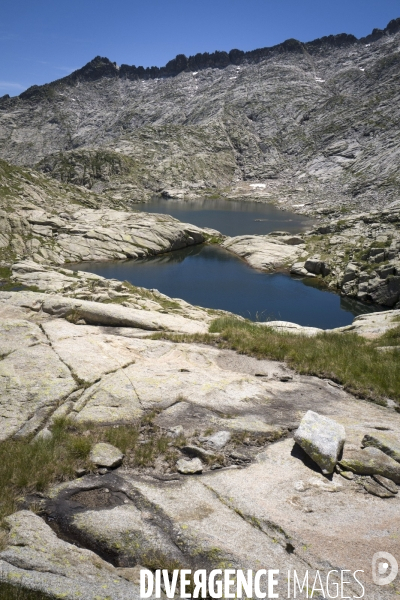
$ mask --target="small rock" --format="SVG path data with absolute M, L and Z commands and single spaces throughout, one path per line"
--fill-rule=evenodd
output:
M 395 495 L 372 479 L 368 478 L 362 483 L 367 492 L 378 497 L 383 498 L 391 498 L 395 497 Z
M 307 411 L 294 435 L 294 439 L 299 445 L 320 467 L 324 474 L 332 474 L 345 441 L 345 430 L 343 426 L 333 420 L 318 414 L 312 411 Z
M 238 460 L 248 462 L 251 460 L 249 457 L 239 452 L 235 451 L 234 451 L 229 454 L 229 457 L 233 458 L 234 460 Z
M 214 449 L 219 450 L 223 448 L 230 440 L 232 436 L 231 432 L 225 431 L 219 431 L 208 437 L 202 438 L 201 442 L 202 440 L 208 445 L 212 446 Z
M 45 428 L 40 431 L 37 434 L 34 439 L 34 441 L 48 441 L 52 439 L 53 438 L 53 434 L 52 433 L 48 428 Z
M 349 480 L 353 480 L 354 478 L 354 473 L 350 471 L 340 471 L 340 475 L 346 479 Z
M 396 436 L 387 432 L 382 431 L 378 431 L 373 433 L 365 435 L 362 441 L 362 445 L 365 447 L 371 446 L 376 447 L 395 460 L 395 461 L 400 462 L 400 439 Z
M 184 430 L 182 425 L 177 425 L 179 426 L 172 427 L 168 429 L 167 435 L 170 437 L 176 438 L 184 434 Z
M 215 454 L 200 447 L 195 446 L 191 445 L 188 445 L 181 448 L 182 452 L 186 454 L 191 457 L 197 457 L 202 459 L 206 462 L 215 458 Z
M 394 494 L 398 494 L 398 488 L 394 482 L 387 478 L 380 475 L 374 474 L 372 478 L 382 486 Z
M 181 459 L 177 461 L 177 469 L 179 473 L 186 474 L 190 474 L 201 473 L 203 470 L 203 464 L 199 458 L 195 458 L 191 460 Z
M 82 477 L 87 474 L 87 470 L 83 468 L 79 468 L 75 470 L 75 474 L 77 478 Z
M 294 483 L 294 489 L 298 492 L 303 492 L 307 490 L 308 488 L 305 484 L 303 480 L 300 480 Z
M 343 488 L 342 484 L 336 481 L 330 481 L 324 478 L 314 477 L 311 477 L 308 482 L 309 485 L 322 491 L 331 492 L 340 492 Z
M 115 468 L 121 465 L 124 456 L 119 449 L 107 443 L 100 442 L 100 443 L 95 444 L 90 453 L 89 458 L 95 465 L 100 467 Z
M 106 468 L 99 468 L 97 472 L 100 475 L 106 475 L 108 473 L 108 469 Z

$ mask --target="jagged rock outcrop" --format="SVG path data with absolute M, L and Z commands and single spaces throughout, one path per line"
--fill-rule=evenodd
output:
M 322 276 L 331 289 L 339 289 L 342 295 L 356 298 L 361 301 L 375 303 L 390 308 L 400 308 L 400 203 L 396 202 L 382 211 L 372 211 L 368 213 L 359 213 L 344 216 L 340 220 L 334 219 L 318 226 L 303 236 L 306 247 L 307 254 L 313 256 L 302 263 L 298 262 L 292 265 L 291 273 L 305 276 L 309 273 Z

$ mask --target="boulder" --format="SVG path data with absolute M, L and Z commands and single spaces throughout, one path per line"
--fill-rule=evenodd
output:
M 400 485 L 400 465 L 393 459 L 377 448 L 373 447 L 367 447 L 362 450 L 351 451 L 347 456 L 340 461 L 340 465 L 343 469 L 352 471 L 361 475 L 382 475 Z
M 387 278 L 383 280 L 379 280 L 375 286 L 369 291 L 369 295 L 373 301 L 384 306 L 393 307 L 397 304 L 400 298 L 400 276 L 393 276 Z
M 347 283 L 356 279 L 359 273 L 359 269 L 357 265 L 350 263 L 349 263 L 346 268 L 342 279 L 342 284 L 343 284 Z
M 99 467 L 114 468 L 121 466 L 124 455 L 119 449 L 110 444 L 101 442 L 96 444 L 95 444 L 90 453 L 89 457 L 92 463 Z
M 306 271 L 314 274 L 317 275 L 321 274 L 324 266 L 324 262 L 317 258 L 310 258 L 305 261 L 304 267 Z
M 34 439 L 35 442 L 40 441 L 47 442 L 45 441 L 50 441 L 53 437 L 53 435 L 51 431 L 46 427 L 37 433 L 37 434 Z
M 295 433 L 294 438 L 299 445 L 318 465 L 324 474 L 330 474 L 333 472 L 339 456 L 343 448 L 346 436 L 344 427 L 335 421 L 331 419 L 309 410 L 305 415 L 302 420 L 299 427 Z
M 306 276 L 307 274 L 307 270 L 304 266 L 304 262 L 297 262 L 292 265 L 290 271 L 291 274 L 301 276 Z
M 193 458 L 192 460 L 183 459 L 177 460 L 177 469 L 179 473 L 186 474 L 192 474 L 201 473 L 203 470 L 203 464 L 199 458 Z
M 362 441 L 362 445 L 366 447 L 370 446 L 375 447 L 379 449 L 392 458 L 396 461 L 400 463 L 400 439 L 399 437 L 384 431 L 378 431 L 371 434 L 366 434 Z

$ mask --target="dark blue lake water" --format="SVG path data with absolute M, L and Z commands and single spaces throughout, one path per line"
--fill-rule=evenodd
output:
M 182 222 L 189 223 L 202 227 L 209 227 L 217 230 L 226 235 L 233 236 L 249 234 L 266 234 L 272 231 L 281 230 L 294 233 L 303 231 L 312 227 L 313 221 L 308 217 L 287 211 L 282 211 L 270 204 L 244 200 L 215 200 L 207 199 L 188 202 L 184 201 L 166 200 L 162 198 L 154 198 L 151 202 L 135 206 L 135 209 L 153 213 L 169 214 Z
M 316 280 L 310 279 L 298 280 L 283 274 L 267 274 L 256 271 L 239 258 L 218 246 L 201 245 L 192 247 L 162 255 L 145 259 L 102 263 L 95 262 L 75 264 L 74 269 L 86 270 L 110 278 L 129 281 L 134 285 L 157 290 L 171 297 L 181 298 L 192 304 L 210 308 L 224 309 L 253 320 L 284 320 L 325 329 L 343 326 L 351 323 L 355 315 L 371 312 L 373 308 L 351 300 L 344 300 L 338 295 L 318 288 Z

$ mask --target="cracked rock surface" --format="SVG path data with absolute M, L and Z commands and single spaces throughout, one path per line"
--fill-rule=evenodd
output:
M 57 485 L 30 500 L 41 516 L 24 509 L 8 518 L 9 536 L 5 549 L 0 554 L 0 580 L 18 577 L 23 586 L 74 600 L 81 594 L 89 600 L 111 596 L 115 600 L 138 597 L 135 584 L 123 578 L 123 569 L 160 566 L 170 568 L 262 568 L 269 565 L 283 571 L 341 567 L 367 570 L 373 548 L 383 537 L 389 551 L 395 552 L 396 538 L 400 525 L 399 496 L 376 480 L 373 486 L 355 467 L 352 480 L 334 472 L 330 479 L 323 476 L 316 464 L 295 444 L 292 435 L 308 409 L 334 420 L 346 429 L 343 465 L 349 465 L 353 456 L 373 450 L 384 456 L 380 463 L 393 462 L 396 469 L 376 469 L 369 460 L 367 473 L 392 477 L 399 464 L 378 449 L 359 450 L 367 434 L 372 439 L 382 430 L 395 441 L 400 435 L 400 415 L 393 411 L 355 398 L 328 380 L 299 375 L 277 361 L 261 360 L 198 344 L 149 339 L 152 332 L 141 327 L 79 324 L 66 319 L 65 308 L 71 297 L 31 292 L 1 292 L 0 297 L 0 324 L 7 337 L 6 353 L 0 362 L 4 401 L 0 420 L 2 439 L 49 431 L 57 415 L 67 416 L 77 424 L 133 424 L 152 412 L 153 424 L 141 430 L 138 444 L 145 443 L 154 428 L 166 435 L 169 451 L 175 453 L 172 463 L 158 457 L 150 468 L 135 465 L 126 454 L 122 466 L 112 470 L 103 469 Z M 202 472 L 194 475 L 177 473 L 177 462 L 200 462 Z M 204 316 L 202 309 L 187 308 L 192 317 L 184 316 L 185 305 L 178 305 L 181 319 L 197 324 Z M 143 308 L 137 312 L 162 320 L 164 313 Z M 117 304 L 118 313 L 132 309 Z M 223 443 L 213 447 L 208 441 L 215 439 Z M 154 295 L 154 304 L 165 300 Z M 185 445 L 178 443 L 184 434 Z

